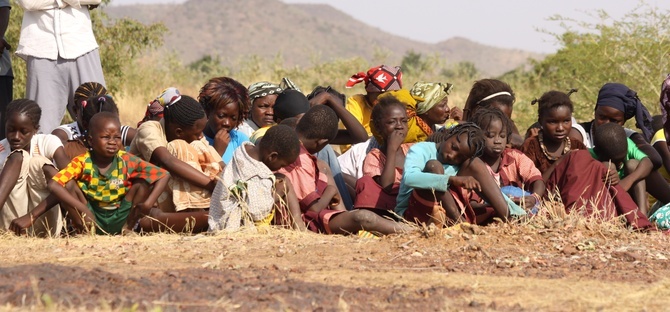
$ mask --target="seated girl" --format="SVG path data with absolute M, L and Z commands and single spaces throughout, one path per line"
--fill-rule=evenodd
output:
M 130 147 L 130 153 L 134 154 L 169 171 L 171 176 L 167 189 L 158 199 L 158 209 L 152 209 L 152 216 L 156 222 L 148 222 L 147 218 L 142 219 L 141 228 L 157 231 L 166 227 L 178 232 L 199 232 L 207 229 L 207 211 L 210 205 L 211 192 L 216 185 L 217 178 L 222 169 L 221 156 L 205 140 L 202 133 L 208 120 L 201 105 L 190 96 L 182 95 L 165 104 L 164 113 L 164 119 L 160 121 L 146 121 L 138 129 L 137 134 Z
M 463 123 L 448 130 L 441 130 L 431 136 L 430 141 L 416 143 L 410 148 L 405 160 L 405 166 L 397 199 L 396 213 L 408 220 L 420 223 L 434 223 L 439 226 L 465 221 L 479 224 L 488 222 L 495 216 L 506 220 L 510 215 L 510 207 L 516 210 L 521 209 L 512 203 L 508 208 L 509 203 L 501 193 L 483 162 L 479 159 L 484 147 L 484 136 L 480 128 L 472 123 Z M 463 198 L 461 189 L 477 191 L 493 207 L 484 211 L 475 211 L 469 204 L 469 199 Z
M 577 210 L 586 215 L 593 216 L 604 219 L 609 219 L 618 215 L 625 215 L 628 222 L 634 227 L 643 228 L 649 225 L 645 216 L 639 210 L 636 204 L 630 196 L 621 186 L 608 183 L 607 178 L 612 176 L 613 172 L 592 157 L 580 141 L 572 139 L 569 135 L 572 123 L 572 115 L 573 105 L 567 94 L 559 91 L 548 91 L 537 101 L 539 122 L 542 127 L 538 136 L 528 138 L 524 143 L 522 150 L 535 164 L 542 174 L 547 190 L 557 190 L 567 212 Z
M 386 97 L 379 100 L 376 106 L 372 109 L 371 120 L 371 127 L 381 145 L 379 148 L 373 148 L 367 155 L 363 164 L 363 177 L 356 182 L 356 197 L 355 208 L 369 208 L 394 211 L 396 205 L 396 201 L 406 155 L 413 143 L 403 143 L 407 132 L 407 117 L 405 105 L 392 97 Z
M 137 227 L 142 216 L 148 214 L 167 184 L 169 176 L 166 171 L 123 151 L 119 151 L 121 136 L 120 123 L 117 115 L 109 112 L 101 112 L 92 117 L 87 140 L 91 147 L 90 151 L 75 158 L 49 182 L 49 188 L 63 204 L 75 228 L 81 232 L 85 232 L 95 229 L 96 234 L 118 235 L 124 230 L 131 230 Z M 65 188 L 70 181 L 76 183 L 76 187 Z M 149 192 L 149 185 L 153 186 Z
M 471 118 L 485 133 L 485 147 L 481 158 L 486 165 L 489 172 L 494 178 L 498 186 L 502 188 L 503 192 L 515 202 L 528 211 L 538 206 L 545 192 L 545 185 L 540 172 L 526 155 L 515 149 L 506 148 L 512 133 L 512 125 L 506 115 L 497 108 L 480 108 Z
M 47 184 L 48 180 L 59 171 L 56 168 L 64 168 L 69 162 L 61 142 L 56 136 L 49 134 L 38 134 L 41 115 L 41 110 L 38 104 L 31 100 L 19 99 L 11 102 L 7 108 L 6 133 L 8 137 L 0 142 L 0 205 L 0 229 L 5 230 L 12 229 L 15 233 L 45 236 L 59 236 L 62 228 L 62 216 L 60 208 L 50 209 L 58 204 L 57 199 L 50 195 Z M 46 214 L 33 215 L 33 210 L 49 210 Z
M 205 111 L 208 119 L 204 132 L 205 137 L 209 143 L 221 156 L 225 165 L 232 159 L 234 150 L 245 142 L 249 141 L 248 135 L 236 130 L 242 123 L 250 109 L 250 104 L 248 90 L 242 85 L 234 79 L 227 77 L 218 77 L 210 79 L 201 89 L 198 99 Z

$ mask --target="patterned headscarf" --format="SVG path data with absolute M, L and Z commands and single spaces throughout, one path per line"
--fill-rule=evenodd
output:
M 661 86 L 660 102 L 662 114 L 663 122 L 665 125 L 668 121 L 668 113 L 670 113 L 670 73 L 663 82 Z
M 156 97 L 153 101 L 148 104 L 145 114 L 144 118 L 138 123 L 138 127 L 144 122 L 150 120 L 154 118 L 163 118 L 164 109 L 165 107 L 178 101 L 181 99 L 180 91 L 173 87 L 169 87 L 162 91 L 162 93 Z
M 410 90 L 410 94 L 417 100 L 416 113 L 418 115 L 424 114 L 447 97 L 454 85 L 448 83 L 446 84 L 441 83 L 425 82 L 420 82 L 414 83 L 414 85 Z
M 632 90 L 625 85 L 618 83 L 607 83 L 600 89 L 595 107 L 601 106 L 605 106 L 614 108 L 624 113 L 624 119 L 628 120 L 635 116 L 636 121 L 636 125 L 643 133 L 644 137 L 648 142 L 653 134 L 653 129 L 651 125 L 652 118 L 650 114 L 638 97 L 636 92 Z
M 262 81 L 264 82 L 257 82 L 249 86 L 248 91 L 249 89 L 249 96 L 251 103 L 256 99 L 269 95 L 282 93 L 283 89 L 279 86 L 273 83 Z
M 398 90 L 402 89 L 402 74 L 400 66 L 390 67 L 382 64 L 381 66 L 370 68 L 367 73 L 363 72 L 360 72 L 352 76 L 346 83 L 346 88 L 351 88 L 355 85 L 361 82 L 365 82 L 365 88 L 367 92 L 382 92 Z

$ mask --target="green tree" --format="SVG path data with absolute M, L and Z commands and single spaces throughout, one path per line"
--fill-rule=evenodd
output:
M 124 69 L 135 64 L 135 59 L 140 53 L 157 47 L 162 44 L 162 36 L 168 29 L 161 23 L 145 25 L 137 21 L 127 18 L 115 20 L 110 19 L 103 10 L 112 0 L 103 0 L 102 6 L 91 11 L 91 16 L 94 32 L 99 45 L 102 65 L 108 90 L 113 93 L 119 90 L 124 81 Z M 23 11 L 13 0 L 9 28 L 7 32 L 9 42 L 13 48 L 17 48 L 20 31 Z M 19 58 L 14 55 L 12 59 L 15 77 L 14 84 L 14 97 L 22 97 L 25 93 L 26 74 L 25 63 Z
M 604 10 L 596 11 L 592 16 L 597 22 L 578 21 L 560 16 L 555 16 L 550 19 L 561 23 L 565 32 L 552 34 L 561 46 L 557 53 L 550 55 L 543 60 L 534 62 L 532 70 L 522 75 L 511 73 L 503 77 L 514 79 L 521 79 L 520 84 L 525 86 L 539 97 L 542 92 L 550 90 L 567 90 L 574 87 L 579 89 L 579 93 L 573 95 L 577 118 L 587 119 L 592 117 L 593 108 L 599 88 L 607 82 L 620 82 L 637 91 L 639 96 L 652 113 L 659 111 L 658 104 L 660 84 L 670 69 L 670 21 L 667 17 L 670 11 L 662 11 L 655 7 L 643 3 L 619 19 L 614 20 Z

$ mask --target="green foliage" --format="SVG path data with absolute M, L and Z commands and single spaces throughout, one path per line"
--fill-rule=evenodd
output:
M 108 89 L 113 93 L 118 92 L 125 81 L 124 72 L 128 66 L 133 66 L 136 57 L 141 53 L 161 45 L 163 35 L 166 31 L 165 25 L 157 24 L 145 25 L 137 21 L 129 19 L 123 19 L 111 21 L 100 8 L 91 10 L 91 17 L 96 38 L 99 45 L 102 65 Z M 17 47 L 20 33 L 23 11 L 16 3 L 12 1 L 12 7 L 9 27 L 7 33 L 8 40 L 14 49 Z M 22 97 L 25 93 L 26 75 L 25 62 L 13 54 L 12 60 L 15 78 L 14 83 L 14 92 L 15 98 Z M 107 5 L 112 0 L 103 0 L 103 5 Z
M 479 72 L 476 67 L 474 63 L 466 61 L 456 63 L 453 67 L 447 69 L 443 69 L 441 73 L 444 76 L 448 79 L 452 80 L 457 79 L 461 79 L 474 80 L 478 75 L 479 77 Z
M 534 93 L 537 98 L 544 92 L 552 89 L 566 91 L 574 87 L 580 91 L 572 96 L 576 106 L 575 114 L 578 119 L 587 120 L 592 118 L 593 107 L 600 87 L 607 82 L 620 82 L 637 91 L 639 96 L 653 114 L 659 111 L 658 102 L 660 85 L 670 67 L 670 21 L 667 17 L 670 13 L 646 4 L 642 4 L 618 20 L 613 20 L 604 10 L 598 11 L 593 15 L 595 22 L 576 21 L 560 16 L 550 18 L 561 23 L 565 31 L 557 34 L 551 34 L 562 45 L 558 52 L 547 57 L 543 61 L 534 61 L 532 70 L 525 72 L 521 69 L 503 76 L 503 78 L 514 85 L 516 90 L 521 86 Z

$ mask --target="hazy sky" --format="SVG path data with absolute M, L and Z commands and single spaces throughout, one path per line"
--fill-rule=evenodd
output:
M 548 20 L 550 16 L 559 15 L 583 21 L 597 21 L 588 14 L 602 8 L 616 19 L 633 10 L 640 2 L 633 0 L 517 0 L 512 1 L 486 0 L 451 1 L 441 0 L 282 0 L 288 3 L 326 3 L 368 24 L 394 34 L 420 41 L 433 43 L 458 36 L 489 45 L 508 48 L 517 48 L 530 51 L 547 53 L 555 51 L 557 47 L 552 37 L 537 30 L 561 31 L 560 23 Z M 141 3 L 178 3 L 184 0 L 112 0 L 113 5 Z M 647 0 L 646 3 L 670 11 L 670 0 Z

